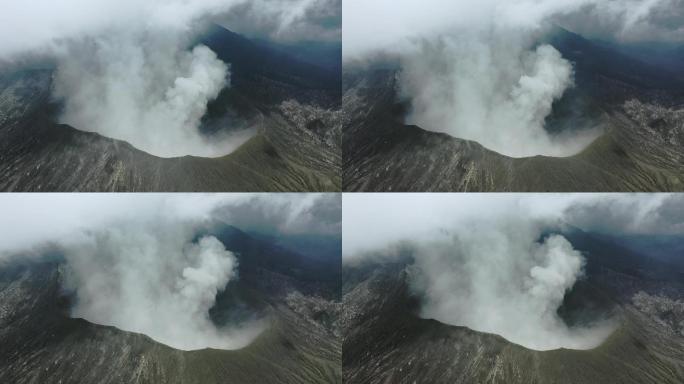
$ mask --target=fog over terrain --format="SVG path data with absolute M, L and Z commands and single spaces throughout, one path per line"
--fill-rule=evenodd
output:
M 239 279 L 237 255 L 230 252 L 215 236 L 199 234 L 217 225 L 228 223 L 244 229 L 241 225 L 246 216 L 252 218 L 245 226 L 252 230 L 261 230 L 276 234 L 339 234 L 339 213 L 330 215 L 329 208 L 341 205 L 339 195 L 158 195 L 154 194 L 110 195 L 46 195 L 13 194 L 0 199 L 0 230 L 3 234 L 0 244 L 0 264 L 6 266 L 29 260 L 42 260 L 52 254 L 60 254 L 64 257 L 63 290 L 73 293 L 75 300 L 70 315 L 99 324 L 115 326 L 123 330 L 141 333 L 177 349 L 190 350 L 206 348 L 235 349 L 249 344 L 266 326 L 265 320 L 252 316 L 240 323 L 218 327 L 209 319 L 209 311 L 214 305 L 216 296 L 230 282 Z
M 341 0 L 272 1 L 266 5 L 266 0 L 259 1 L 243 1 L 217 21 L 222 25 L 251 37 L 266 38 L 284 43 L 302 41 L 340 42 L 342 33 L 341 28 L 342 17 Z
M 394 57 L 401 63 L 398 94 L 410 102 L 411 109 L 406 122 L 428 130 L 447 133 L 455 137 L 477 141 L 488 148 L 513 157 L 540 155 L 565 156 L 577 153 L 599 135 L 603 128 L 599 122 L 559 133 L 552 134 L 545 130 L 545 119 L 551 113 L 553 104 L 574 84 L 572 63 L 567 60 L 551 45 L 540 43 L 543 37 L 557 25 L 592 38 L 621 42 L 660 41 L 684 42 L 684 0 L 515 0 L 510 1 L 488 0 L 430 0 L 426 2 L 378 0 L 372 1 L 351 0 L 343 2 L 343 56 L 347 65 L 366 65 L 381 57 Z
M 339 28 L 320 26 L 319 11 L 330 0 L 207 0 L 195 1 L 173 0 L 56 0 L 39 0 L 28 2 L 3 2 L 0 8 L 0 64 L 9 65 L 32 61 L 35 57 L 55 62 L 57 69 L 54 80 L 54 97 L 64 103 L 65 110 L 59 120 L 81 130 L 97 132 L 105 136 L 126 141 L 147 152 L 162 157 L 192 155 L 213 157 L 228 154 L 253 135 L 253 129 L 241 129 L 206 137 L 198 130 L 208 102 L 216 98 L 222 89 L 230 86 L 230 67 L 219 60 L 210 49 L 202 45 L 192 46 L 195 38 L 211 23 L 218 23 L 233 29 L 234 11 L 241 15 L 233 30 L 257 33 L 256 26 L 261 37 L 279 39 L 319 38 L 307 32 L 332 29 L 329 40 Z M 246 3 L 251 11 L 245 12 Z
M 415 262 L 408 269 L 410 284 L 421 300 L 421 317 L 435 319 L 448 324 L 468 327 L 479 331 L 498 334 L 513 342 L 535 350 L 548 350 L 560 348 L 589 349 L 599 345 L 615 330 L 616 320 L 608 318 L 570 328 L 557 313 L 565 294 L 583 277 L 586 260 L 562 234 L 562 230 L 574 228 L 611 234 L 683 234 L 684 216 L 675 214 L 684 210 L 684 198 L 677 195 L 604 195 L 596 194 L 532 195 L 430 194 L 383 195 L 356 194 L 344 196 L 343 213 L 343 262 L 348 265 L 369 262 L 391 262 L 409 253 Z

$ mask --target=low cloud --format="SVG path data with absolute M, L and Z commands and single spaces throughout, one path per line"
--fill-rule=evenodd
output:
M 245 2 L 226 15 L 218 22 L 222 25 L 250 36 L 278 41 L 283 43 L 320 41 L 327 42 L 337 42 L 341 41 L 342 5 L 342 0 L 308 0 L 304 1 L 290 0 L 271 1 L 272 7 L 264 7 L 265 0 Z M 263 9 L 269 10 L 266 14 Z
M 278 195 L 269 195 L 270 204 L 259 204 L 260 197 L 256 197 L 239 204 L 235 204 L 225 208 L 225 212 L 220 212 L 219 216 L 225 215 L 229 220 L 240 223 L 241 228 L 248 230 L 255 230 L 269 234 L 285 234 L 294 235 L 301 234 L 340 235 L 342 222 L 342 200 L 338 194 L 309 194 L 293 199 L 291 194 L 280 194 Z
M 630 1 L 616 1 L 592 2 L 579 12 L 572 13 L 559 18 L 558 23 L 567 28 L 590 38 L 626 43 L 645 42 L 666 42 L 679 43 L 684 42 L 684 0 L 632 0 Z
M 647 235 L 651 234 L 672 235 L 684 234 L 684 200 L 677 194 L 630 194 L 628 195 L 608 195 L 601 199 L 589 199 L 580 201 L 567 207 L 563 213 L 565 220 L 569 223 L 585 230 L 620 235 Z

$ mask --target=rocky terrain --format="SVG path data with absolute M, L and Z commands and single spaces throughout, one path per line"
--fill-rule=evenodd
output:
M 633 296 L 633 303 L 639 311 L 650 316 L 654 320 L 668 326 L 676 333 L 681 336 L 684 336 L 684 302 L 680 300 L 674 300 L 667 297 L 657 296 L 653 296 L 644 292 L 640 292 Z
M 156 342 L 145 336 L 68 317 L 71 297 L 60 284 L 66 268 L 58 258 L 4 264 L 0 270 L 0 381 L 7 383 L 312 383 L 341 383 L 341 343 L 339 337 L 339 268 L 330 268 L 326 265 L 337 265 L 339 260 L 303 263 L 309 256 L 295 254 L 268 243 L 264 243 L 234 228 L 229 228 L 218 234 L 227 248 L 240 253 L 240 280 L 218 296 L 216 304 L 210 313 L 215 321 L 221 322 L 221 312 L 229 309 L 236 300 L 267 319 L 269 326 L 253 343 L 239 350 L 213 350 L 180 351 Z
M 577 155 L 562 158 L 543 156 L 524 158 L 511 158 L 490 150 L 477 143 L 403 124 L 406 108 L 397 98 L 397 66 L 386 64 L 379 66 L 350 66 L 343 75 L 343 187 L 345 191 L 515 191 L 523 192 L 622 191 L 684 191 L 684 159 L 680 143 L 683 134 L 682 117 L 684 110 L 684 80 L 676 73 L 663 70 L 604 46 L 559 29 L 549 38 L 549 42 L 574 64 L 576 86 L 554 105 L 554 112 L 547 119 L 547 127 L 570 125 L 578 118 L 591 120 L 605 127 L 605 133 Z M 579 107 L 581 116 L 575 116 Z
M 346 383 L 644 383 L 681 383 L 684 379 L 684 338 L 681 332 L 681 299 L 684 295 L 684 286 L 680 279 L 658 272 L 660 267 L 681 272 L 682 266 L 638 264 L 640 256 L 599 236 L 583 233 L 567 235 L 576 247 L 588 255 L 587 277 L 578 283 L 566 297 L 563 310 L 598 311 L 611 314 L 619 320 L 619 328 L 602 344 L 593 350 L 568 350 L 534 351 L 509 342 L 500 336 L 473 331 L 467 328 L 447 325 L 434 320 L 418 318 L 420 299 L 410 291 L 406 266 L 411 264 L 410 258 L 401 261 L 350 265 L 343 267 L 343 375 Z
M 256 126 L 257 134 L 231 154 L 218 158 L 181 157 L 177 158 L 159 158 L 139 150 L 126 143 L 57 123 L 60 106 L 51 96 L 52 69 L 48 67 L 0 70 L 0 190 L 7 191 L 265 191 L 339 191 L 341 187 L 340 84 L 338 71 L 312 64 L 267 45 L 252 41 L 219 27 L 213 27 L 202 41 L 217 53 L 220 59 L 232 65 L 232 87 L 223 91 L 210 105 L 203 129 L 214 131 L 222 129 L 222 120 L 228 114 L 246 124 Z

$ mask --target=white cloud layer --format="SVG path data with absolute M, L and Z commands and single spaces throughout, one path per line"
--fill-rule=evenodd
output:
M 486 33 L 499 29 L 517 31 L 538 31 L 551 22 L 571 28 L 580 34 L 591 26 L 604 30 L 600 37 L 631 41 L 668 40 L 684 41 L 684 3 L 680 0 L 513 0 L 509 1 L 491 0 L 430 0 L 419 2 L 408 0 L 345 0 L 343 4 L 343 29 L 344 55 L 347 60 L 362 58 L 379 51 L 399 53 L 410 46 L 417 39 L 425 38 L 430 39 L 440 35 L 471 30 Z M 649 34 L 643 31 L 661 30 L 661 32 Z
M 220 24 L 251 36 L 264 37 L 283 42 L 310 41 L 339 42 L 341 38 L 342 0 L 281 0 L 277 1 L 262 0 L 258 1 L 252 0 L 243 3 L 219 20 Z M 270 7 L 264 5 L 270 3 Z M 269 12 L 264 12 L 265 8 Z

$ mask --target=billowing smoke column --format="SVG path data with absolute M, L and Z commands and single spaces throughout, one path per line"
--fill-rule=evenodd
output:
M 197 237 L 197 231 L 211 224 L 212 211 L 217 207 L 228 207 L 242 204 L 248 200 L 246 196 L 227 198 L 205 196 L 206 202 L 199 201 L 201 197 L 188 198 L 182 195 L 172 198 L 153 196 L 143 198 L 111 198 L 110 204 L 119 207 L 100 211 L 101 222 L 86 218 L 86 230 L 74 230 L 54 241 L 65 258 L 63 285 L 75 298 L 71 316 L 133 332 L 142 333 L 157 341 L 178 349 L 191 350 L 207 348 L 236 349 L 249 344 L 266 326 L 254 316 L 247 316 L 250 320 L 219 327 L 209 318 L 209 311 L 214 305 L 217 296 L 231 282 L 239 279 L 237 258 L 214 236 Z M 86 213 L 77 205 L 74 210 Z M 84 198 L 83 207 L 90 206 Z
M 214 304 L 216 296 L 232 280 L 237 279 L 237 259 L 214 237 L 204 237 L 195 242 L 191 241 L 192 234 L 189 227 L 182 229 L 175 223 L 150 231 L 147 227 L 127 225 L 110 229 L 88 236 L 87 241 L 69 246 L 64 251 L 67 260 L 65 285 L 73 290 L 77 299 L 71 315 L 99 324 L 115 326 L 122 329 L 147 335 L 155 340 L 178 349 L 189 350 L 205 348 L 234 349 L 247 345 L 263 328 L 259 321 L 243 325 L 218 328 L 209 318 L 209 310 Z
M 401 65 L 399 94 L 410 101 L 412 108 L 406 122 L 429 130 L 448 133 L 456 137 L 477 141 L 487 147 L 506 155 L 517 157 L 536 155 L 566 156 L 577 153 L 602 133 L 600 124 L 578 127 L 570 131 L 552 134 L 545 129 L 545 120 L 552 110 L 552 105 L 574 84 L 572 64 L 550 45 L 538 43 L 553 23 L 586 29 L 589 20 L 604 27 L 603 34 L 616 38 L 646 39 L 656 35 L 663 39 L 664 30 L 656 34 L 652 20 L 678 0 L 641 1 L 637 0 L 579 1 L 550 0 L 532 1 L 464 0 L 456 1 L 434 0 L 423 2 L 378 0 L 370 2 L 351 0 L 343 3 L 345 15 L 343 32 L 344 56 L 347 62 L 372 60 L 374 54 L 385 53 L 398 56 Z M 667 37 L 684 39 L 684 33 L 674 30 Z
M 60 121 L 81 130 L 96 132 L 108 137 L 127 141 L 135 147 L 157 156 L 170 157 L 189 155 L 215 157 L 230 153 L 253 135 L 254 129 L 236 128 L 209 135 L 202 134 L 199 128 L 208 103 L 216 98 L 223 88 L 230 86 L 230 68 L 204 45 L 192 46 L 193 40 L 209 23 L 221 21 L 237 7 L 246 4 L 246 0 L 208 0 L 196 1 L 174 0 L 91 0 L 38 0 L 29 2 L 6 2 L 0 5 L 0 35 L 13 37 L 0 40 L 0 63 L 28 55 L 48 56 L 56 60 L 57 68 L 54 84 L 54 96 L 64 102 L 65 108 Z M 267 20 L 272 33 L 285 34 L 293 25 L 301 29 L 310 7 L 318 6 L 318 1 L 304 0 L 258 0 L 252 7 L 257 10 L 247 15 L 252 19 Z
M 595 348 L 614 330 L 613 323 L 605 322 L 582 327 L 568 327 L 558 315 L 557 310 L 562 304 L 565 295 L 582 275 L 584 258 L 565 238 L 559 235 L 552 235 L 538 243 L 536 238 L 540 233 L 530 227 L 524 229 L 480 223 L 474 225 L 472 232 L 467 231 L 455 235 L 452 241 L 418 245 L 414 265 L 411 269 L 412 283 L 415 290 L 426 297 L 421 313 L 422 317 L 434 319 L 450 324 L 466 326 L 479 331 L 498 334 L 513 342 L 535 350 L 546 350 L 560 348 L 583 349 Z
M 488 148 L 510 156 L 525 156 L 541 154 L 559 156 L 570 155 L 578 152 L 596 138 L 599 131 L 576 133 L 569 136 L 552 136 L 545 129 L 545 118 L 550 114 L 554 101 L 560 99 L 567 88 L 573 85 L 573 66 L 551 45 L 542 45 L 529 51 L 504 35 L 497 37 L 499 41 L 462 40 L 462 36 L 441 38 L 437 44 L 423 42 L 414 53 L 406 57 L 401 74 L 401 93 L 411 100 L 412 109 L 407 122 L 436 131 L 445 132 L 457 137 L 476 141 Z
M 250 137 L 249 132 L 241 131 L 237 134 L 221 137 L 202 135 L 199 130 L 201 118 L 205 114 L 208 102 L 216 98 L 221 90 L 229 84 L 228 66 L 219 60 L 211 50 L 204 46 L 198 46 L 188 52 L 178 42 L 168 41 L 168 36 L 147 36 L 143 42 L 141 37 L 114 35 L 93 41 L 90 49 L 84 50 L 79 46 L 67 50 L 59 56 L 59 62 L 54 84 L 54 95 L 66 103 L 61 122 L 83 130 L 93 131 L 108 137 L 126 141 L 138 148 L 152 154 L 163 157 L 181 156 L 187 154 L 210 157 L 224 155 L 232 151 Z
M 190 41 L 211 14 L 229 11 L 238 1 L 232 0 L 213 0 L 190 3 L 178 0 L 156 0 L 143 2 L 98 0 L 94 1 L 60 0 L 6 5 L 3 13 L 17 19 L 15 34 L 22 35 L 26 27 L 36 28 L 19 39 L 26 42 L 26 47 L 3 46 L 4 58 L 26 52 L 55 57 L 57 65 L 53 95 L 64 103 L 65 108 L 60 121 L 81 130 L 96 132 L 108 137 L 126 141 L 145 152 L 164 157 L 187 155 L 217 156 L 229 153 L 250 136 L 245 132 L 219 137 L 210 137 L 201 134 L 198 128 L 208 102 L 216 98 L 221 89 L 229 85 L 229 68 L 206 46 L 190 47 Z

